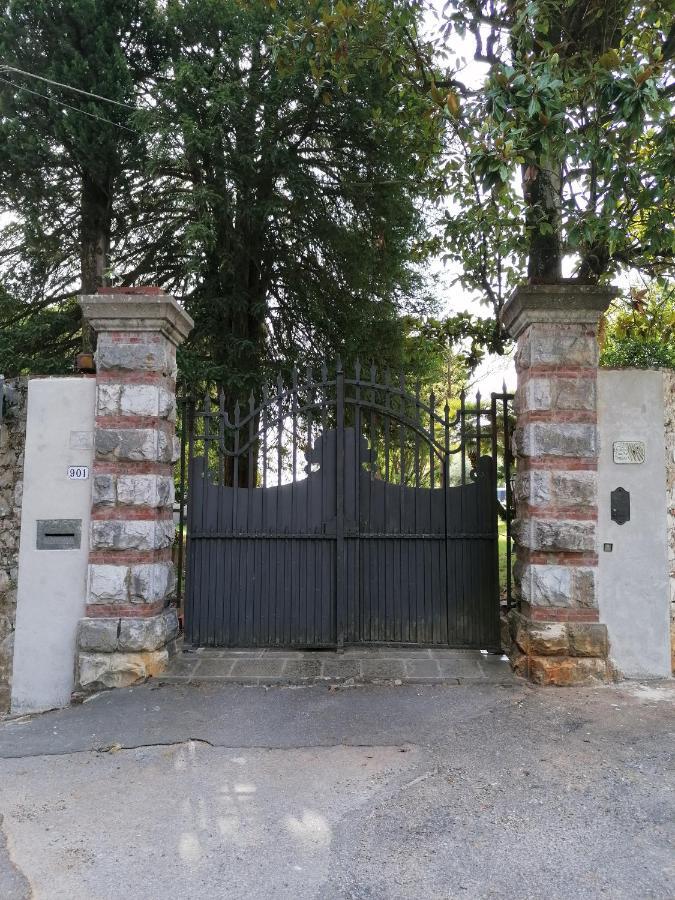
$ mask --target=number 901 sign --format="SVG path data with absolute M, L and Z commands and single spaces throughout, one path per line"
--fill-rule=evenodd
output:
M 67 473 L 69 479 L 74 480 L 85 480 L 89 478 L 89 468 L 86 466 L 69 466 Z

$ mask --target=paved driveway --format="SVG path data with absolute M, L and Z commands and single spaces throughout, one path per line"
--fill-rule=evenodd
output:
M 76 900 L 204 898 L 508 898 L 673 898 L 673 688 L 671 683 L 575 689 L 538 689 L 522 684 L 313 686 L 269 688 L 203 683 L 143 687 L 104 694 L 71 709 L 0 725 L 0 896 L 5 900 L 27 897 Z

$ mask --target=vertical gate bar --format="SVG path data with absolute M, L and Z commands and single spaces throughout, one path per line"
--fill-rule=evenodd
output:
M 465 391 L 463 388 L 460 394 L 460 443 L 461 449 L 460 453 L 461 461 L 461 483 L 463 487 L 466 482 L 466 442 L 465 419 Z
M 202 519 L 203 528 L 208 531 L 210 498 L 209 484 L 210 480 L 211 420 L 211 407 L 210 388 L 207 386 L 204 403 L 203 425 L 204 437 L 204 483 Z M 201 642 L 208 644 L 210 639 L 209 628 L 211 601 L 211 588 L 210 575 L 211 541 L 207 541 L 204 545 L 201 564 L 202 588 L 205 594 L 205 601 L 199 605 L 202 611 L 200 618 L 200 634 Z
M 492 500 L 494 511 L 492 518 L 495 531 L 494 544 L 496 599 L 497 618 L 500 612 L 501 595 L 499 556 L 499 523 L 497 494 L 498 476 L 498 420 L 497 393 L 491 393 L 492 453 L 492 474 L 493 478 L 492 493 Z
M 291 374 L 291 426 L 292 430 L 291 439 L 291 468 L 290 529 L 293 534 L 296 530 L 295 498 L 297 471 L 297 407 L 298 377 L 297 368 L 293 366 Z M 300 612 L 303 598 L 301 597 L 299 572 L 301 557 L 301 551 L 297 541 L 292 541 L 291 590 L 291 607 L 295 612 L 293 627 L 298 637 L 302 635 L 301 641 L 306 643 L 307 639 L 306 628 L 306 617 L 301 617 Z
M 481 447 L 481 396 L 480 391 L 477 391 L 476 396 L 476 456 L 475 471 L 476 477 L 478 477 L 480 465 Z
M 252 552 L 253 560 L 254 584 L 251 596 L 253 623 L 252 629 L 256 644 L 260 642 L 261 634 L 261 596 L 260 585 L 262 573 L 262 566 L 258 564 L 257 557 L 261 550 L 260 541 L 256 541 Z M 248 432 L 247 471 L 247 484 L 249 492 L 249 506 L 253 501 L 255 484 L 253 458 L 253 448 L 255 440 L 255 397 L 252 389 L 248 401 Z M 247 531 L 251 530 L 247 526 Z
M 320 471 L 321 475 L 319 484 L 321 517 L 322 528 L 325 532 L 327 506 L 326 497 L 326 492 L 328 484 L 328 473 L 325 466 L 326 458 L 327 418 L 327 394 L 328 390 L 327 379 L 327 367 L 324 361 L 321 367 L 321 434 L 319 438 L 321 449 Z M 325 568 L 330 569 L 330 560 L 324 560 L 325 550 L 319 550 L 321 565 L 321 590 L 319 595 L 321 599 L 321 632 L 323 641 L 328 631 L 332 640 L 331 627 L 331 621 L 326 628 L 325 618 L 328 605 L 325 600 L 324 593 L 324 587 L 332 591 L 334 587 L 334 578 L 329 578 L 328 583 L 324 584 Z
M 449 399 L 447 395 L 444 410 L 444 441 L 443 486 L 445 497 L 445 553 L 445 575 L 446 579 L 445 592 L 445 609 L 446 615 L 445 642 L 450 643 L 450 547 L 449 532 L 451 512 L 450 507 L 450 491 L 449 474 L 450 452 L 450 416 Z
M 252 389 L 249 398 L 249 405 L 248 414 L 249 418 L 248 439 L 249 446 L 248 451 L 248 488 L 256 488 L 254 457 L 253 449 L 255 440 L 255 397 Z M 257 453 L 255 458 L 257 459 Z
M 506 383 L 503 383 L 503 430 L 504 452 L 504 465 L 506 496 L 505 495 L 506 517 L 506 578 L 507 610 L 514 606 L 512 594 L 512 517 L 513 501 L 511 487 L 511 437 L 509 429 L 509 411 L 508 407 L 509 399 L 506 389 Z
M 405 520 L 405 431 L 403 423 L 406 410 L 405 377 L 403 371 L 399 372 L 399 449 L 400 457 L 399 464 L 400 476 L 399 493 L 400 497 L 399 514 L 399 535 L 404 532 Z M 398 566 L 399 611 L 397 624 L 399 640 L 404 640 L 404 627 L 403 622 L 404 614 L 407 610 L 409 616 L 410 600 L 409 580 L 403 578 L 403 559 L 407 549 L 404 539 L 398 538 L 398 551 L 396 555 Z
M 195 602 L 195 596 L 197 588 L 194 572 L 194 555 L 191 536 L 194 532 L 194 504 L 188 496 L 186 545 L 186 568 L 185 583 L 186 587 L 185 622 L 187 637 L 190 644 L 194 644 L 195 628 L 194 618 Z M 195 401 L 194 397 L 187 397 L 186 402 L 186 422 L 184 427 L 187 431 L 188 443 L 187 465 L 188 469 L 188 491 L 190 491 L 190 485 L 194 484 L 194 435 Z
M 390 373 L 388 368 L 385 373 L 385 400 L 383 404 L 385 408 L 384 417 L 384 440 L 385 462 L 385 483 L 389 485 L 390 477 L 390 449 L 389 445 L 390 429 L 390 419 L 387 412 L 390 404 Z M 387 508 L 386 501 L 387 495 L 385 491 L 385 523 L 386 521 L 386 514 Z
M 217 447 L 218 461 L 218 484 L 215 492 L 216 498 L 216 532 L 222 533 L 222 522 L 224 486 L 225 480 L 226 443 L 225 432 L 225 393 L 221 387 L 219 394 L 218 417 L 218 443 Z M 216 541 L 214 547 L 216 578 L 215 592 L 216 602 L 216 637 L 218 642 L 222 643 L 224 636 L 224 612 L 223 593 L 218 589 L 222 583 L 224 576 L 224 556 L 225 548 L 221 546 L 221 541 Z
M 345 408 L 344 381 L 344 374 L 339 356 L 336 363 L 336 418 L 337 422 L 336 473 L 336 622 L 337 644 L 338 650 L 342 650 L 344 646 L 345 597 L 344 546 L 344 415 Z
M 184 604 L 184 557 L 186 485 L 186 450 L 187 428 L 187 398 L 181 398 L 180 405 L 181 409 L 180 420 L 181 424 L 180 443 L 180 472 L 179 476 L 180 490 L 179 513 L 179 535 L 177 573 L 177 607 L 180 615 L 181 608 Z M 0 396 L 0 408 L 2 401 Z M 185 615 L 185 609 L 182 614 Z
M 373 531 L 374 514 L 373 509 L 373 489 L 377 464 L 377 428 L 374 409 L 377 397 L 375 388 L 377 373 L 374 363 L 371 363 L 370 374 L 371 389 L 370 394 L 370 433 L 371 461 L 369 487 L 368 510 L 369 520 L 367 526 L 368 531 Z M 373 640 L 373 603 L 379 611 L 379 590 L 375 587 L 372 569 L 373 561 L 377 562 L 378 554 L 373 548 L 378 545 L 374 544 L 368 546 L 368 574 L 366 592 L 368 599 L 368 640 Z
M 298 373 L 295 365 L 292 370 L 292 384 L 291 388 L 292 392 L 292 480 L 294 484 L 297 477 L 297 404 L 298 382 Z
M 314 379 L 311 365 L 306 372 L 307 397 L 306 401 L 307 411 L 307 429 L 306 472 L 307 476 L 306 489 L 306 520 L 308 531 L 313 531 L 312 527 L 313 521 L 310 513 L 312 509 L 311 502 L 311 471 L 312 465 L 311 461 L 312 449 L 312 406 L 315 396 L 312 384 Z M 321 542 L 314 540 L 308 541 L 307 564 L 308 604 L 311 613 L 311 637 L 312 643 L 317 643 L 316 620 L 316 601 L 318 596 L 317 589 L 317 560 L 321 549 Z M 313 565 L 314 577 L 310 580 L 310 570 Z M 310 594 L 309 589 L 311 583 L 314 589 Z M 308 620 L 310 614 L 308 610 Z
M 416 424 L 415 435 L 415 457 L 414 461 L 415 475 L 415 487 L 420 488 L 420 444 L 419 437 L 420 415 L 420 394 L 421 388 L 418 380 L 415 385 L 415 415 L 414 419 Z M 417 529 L 417 525 L 415 521 L 415 530 Z
M 261 463 L 262 472 L 261 519 L 262 532 L 267 533 L 267 444 L 268 414 L 269 416 L 267 386 L 263 385 L 261 393 L 261 421 L 260 426 L 262 430 Z M 262 538 L 267 557 L 264 569 L 266 575 L 268 591 L 260 593 L 265 602 L 265 621 L 262 625 L 261 638 L 268 645 L 270 641 L 270 622 L 272 611 L 274 592 L 272 588 L 271 566 L 272 540 Z
M 277 607 L 275 618 L 275 644 L 284 644 L 286 617 L 285 560 L 287 546 L 285 541 L 275 540 L 275 547 L 277 562 L 277 587 L 279 594 L 280 602 Z M 277 417 L 277 475 L 275 525 L 275 533 L 279 536 L 281 525 L 280 519 L 281 493 L 282 446 L 283 428 L 282 395 L 283 389 L 283 384 L 280 372 L 277 377 L 276 387 Z
M 238 577 L 237 592 L 238 620 L 239 624 L 239 641 L 247 639 L 247 586 L 242 585 L 242 568 L 246 574 L 246 555 L 248 542 L 244 540 L 236 540 L 237 568 Z M 239 491 L 240 487 L 239 454 L 240 442 L 240 419 L 241 413 L 240 406 L 237 399 L 234 409 L 233 462 L 233 502 L 235 510 L 235 518 L 239 531 L 248 531 L 248 522 L 243 528 L 239 509 L 240 501 Z
M 384 430 L 385 467 L 384 502 L 383 524 L 382 533 L 387 535 L 389 519 L 391 514 L 389 506 L 390 484 L 391 480 L 390 441 L 391 419 L 388 412 L 391 407 L 391 377 L 389 369 L 386 369 L 384 381 L 385 387 L 384 404 Z M 384 614 L 380 626 L 380 639 L 388 641 L 392 639 L 391 631 L 395 617 L 394 595 L 389 583 L 393 574 L 388 561 L 390 541 L 385 538 L 381 544 L 381 551 L 383 563 L 384 578 L 378 589 L 383 590 L 384 604 Z
M 399 436 L 400 448 L 400 484 L 402 488 L 405 484 L 405 461 L 404 457 L 405 445 L 405 431 L 403 421 L 405 414 L 405 377 L 402 371 L 399 375 L 400 401 Z M 402 517 L 401 522 L 403 522 L 403 505 L 402 508 Z M 403 492 L 401 496 L 403 499 Z
M 434 470 L 435 466 L 434 441 L 435 429 L 435 395 L 433 389 L 431 390 L 429 402 L 430 409 L 429 416 L 429 452 L 430 456 L 429 460 L 430 466 L 430 489 L 433 490 L 435 486 Z
M 353 621 L 349 622 L 348 636 L 355 641 L 363 641 L 363 618 L 361 584 L 361 541 L 360 537 L 361 527 L 361 496 L 360 492 L 362 467 L 361 448 L 361 366 L 360 361 L 357 357 L 355 365 L 354 419 L 356 468 L 355 477 L 355 529 L 356 533 L 354 543 L 356 577 L 352 581 L 354 593 L 352 600 L 353 604 Z

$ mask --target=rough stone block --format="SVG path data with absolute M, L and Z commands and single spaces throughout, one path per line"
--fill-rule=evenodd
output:
M 97 429 L 95 436 L 96 458 L 104 460 L 172 462 L 173 443 L 172 437 L 159 429 L 116 429 Z
M 174 393 L 160 386 L 158 401 L 159 408 L 158 415 L 171 421 L 176 421 L 176 401 Z
M 178 634 L 179 628 L 178 617 L 175 608 L 168 608 L 158 615 L 142 618 L 120 618 L 119 626 L 118 649 L 125 651 L 150 651 L 162 648 L 175 638 Z
M 172 595 L 175 588 L 175 572 L 173 563 L 151 563 L 131 566 L 130 575 L 129 595 L 131 603 L 154 603 L 168 598 Z
M 115 485 L 115 479 L 113 475 L 109 474 L 94 475 L 93 481 L 92 494 L 92 502 L 94 506 L 113 506 L 116 500 Z
M 167 548 L 173 544 L 175 529 L 172 520 L 154 521 L 132 520 L 106 520 L 96 521 L 91 522 L 91 541 L 90 545 L 92 549 L 135 550 L 153 550 Z
M 78 638 L 77 642 L 79 650 L 100 653 L 154 651 L 166 646 L 177 636 L 179 628 L 178 617 L 175 608 L 168 608 L 156 616 L 135 618 L 131 617 L 111 618 L 82 618 L 78 625 Z
M 118 502 L 125 505 L 142 506 L 157 508 L 168 506 L 172 506 L 174 498 L 174 482 L 170 476 L 148 475 L 120 475 L 117 479 L 117 498 Z
M 122 386 L 120 398 L 120 415 L 146 416 L 159 416 L 159 387 L 155 385 L 135 384 L 126 384 Z
M 588 459 L 597 457 L 597 427 L 593 424 L 558 422 L 535 422 L 516 429 L 514 436 L 517 455 L 532 457 L 548 456 L 582 458 Z
M 119 414 L 119 403 L 122 386 L 117 384 L 97 383 L 96 414 L 99 416 L 114 416 Z
M 514 520 L 513 534 L 516 541 L 520 546 L 533 550 L 548 552 L 559 552 L 563 551 L 578 552 L 594 552 L 596 548 L 596 525 L 594 521 L 589 521 L 527 518 Z
M 125 603 L 128 599 L 129 567 L 121 566 L 98 564 L 89 564 L 89 579 L 88 602 L 96 604 Z
M 569 651 L 569 641 L 566 626 L 562 623 L 530 623 L 527 640 L 528 644 L 527 652 L 531 655 L 541 655 L 545 656 L 566 655 Z
M 566 686 L 608 681 L 609 676 L 608 665 L 606 659 L 590 658 L 582 658 L 562 656 L 528 656 L 528 676 L 534 683 L 542 685 Z
M 160 650 L 131 653 L 114 652 L 104 653 L 82 652 L 78 654 L 78 687 L 84 691 L 93 691 L 108 688 L 129 686 L 161 673 L 165 670 L 169 659 L 169 653 L 165 648 Z
M 160 336 L 139 334 L 134 342 L 121 340 L 118 335 L 103 332 L 99 334 L 96 353 L 97 370 L 150 371 L 174 377 L 176 371 L 175 347 L 167 340 Z
M 119 620 L 115 618 L 83 618 L 78 622 L 77 645 L 80 650 L 109 653 L 117 650 Z
M 598 345 L 594 334 L 589 332 L 588 323 L 568 324 L 557 323 L 553 324 L 535 323 L 528 328 L 519 339 L 515 365 L 519 368 L 542 365 L 547 366 L 563 366 L 596 367 L 598 360 Z
M 517 502 L 524 502 L 534 506 L 553 506 L 561 508 L 594 506 L 597 498 L 597 474 L 593 471 L 573 471 L 534 469 L 523 472 L 516 477 L 514 485 L 514 494 Z
M 606 625 L 598 623 L 568 623 L 567 628 L 569 636 L 571 655 L 578 657 L 590 657 L 607 658 L 609 648 L 608 641 L 608 634 Z
M 597 606 L 596 577 L 597 569 L 593 567 L 561 566 L 557 565 L 529 564 L 521 567 L 518 571 L 518 595 L 533 606 L 544 607 L 579 607 L 588 608 Z
M 523 388 L 518 391 L 517 406 L 517 412 L 554 410 L 563 411 L 594 411 L 596 407 L 597 392 L 595 379 L 586 377 L 565 377 L 553 374 L 547 377 L 534 377 L 527 380 Z

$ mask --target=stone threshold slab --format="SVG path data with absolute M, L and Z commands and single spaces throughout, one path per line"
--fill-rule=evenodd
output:
M 376 683 L 461 684 L 465 683 L 512 684 L 514 679 L 508 663 L 498 656 L 486 656 L 477 651 L 427 650 L 408 650 L 376 648 L 342 653 L 328 651 L 220 650 L 201 649 L 181 652 L 174 656 L 165 673 L 156 678 L 159 683 L 177 683 L 224 682 L 243 684 L 301 684 L 341 682 L 358 683 Z

